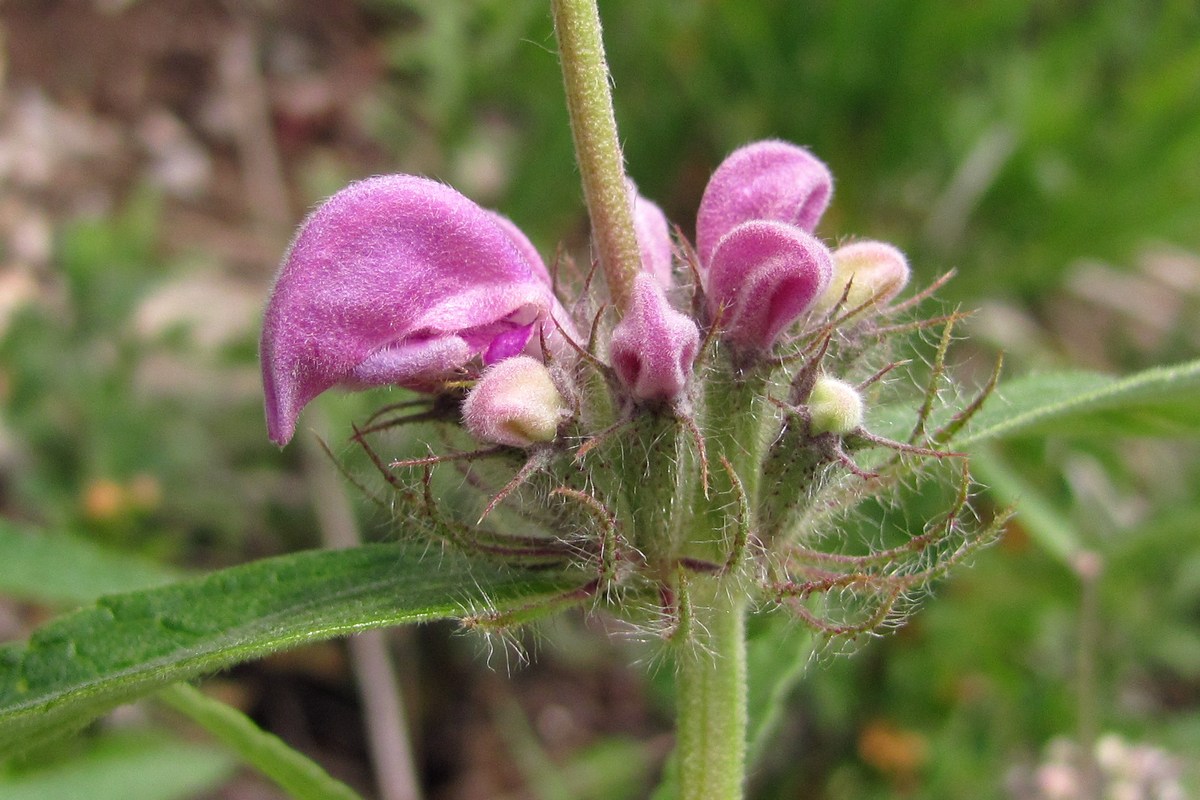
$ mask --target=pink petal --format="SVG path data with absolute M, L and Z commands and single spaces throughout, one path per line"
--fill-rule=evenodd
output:
M 268 430 L 272 440 L 282 445 L 291 439 L 300 410 L 319 393 L 338 384 L 357 387 L 392 384 L 427 390 L 480 357 L 488 360 L 520 349 L 553 303 L 548 287 L 508 230 L 491 214 L 446 185 L 415 176 L 397 175 L 372 178 L 351 185 L 325 202 L 305 220 L 281 267 L 265 314 L 261 353 Z
M 648 401 L 672 401 L 684 395 L 700 342 L 698 327 L 691 319 L 670 306 L 663 289 L 652 276 L 644 272 L 636 277 L 629 307 L 613 331 L 610 343 L 610 361 L 619 378 L 636 399 Z
M 346 388 L 365 388 L 392 383 L 391 376 L 403 373 L 414 384 L 423 386 L 436 384 L 438 380 L 455 371 L 472 358 L 472 348 L 464 339 L 453 335 L 430 338 L 403 340 L 375 350 L 354 367 L 339 383 Z
M 672 258 L 673 254 L 668 222 L 666 216 L 658 205 L 639 194 L 633 181 L 627 180 L 627 191 L 631 205 L 634 223 L 635 235 L 639 245 L 643 271 L 650 273 L 665 290 L 672 286 Z
M 707 269 L 705 290 L 710 313 L 715 317 L 720 313 L 721 325 L 728 339 L 743 347 L 764 350 L 770 348 L 781 333 L 809 310 L 831 280 L 832 262 L 829 250 L 818 240 L 794 225 L 769 221 L 751 221 L 734 228 L 716 246 Z
M 832 176 L 826 165 L 805 149 L 783 141 L 767 140 L 744 146 L 727 157 L 710 178 L 700 205 L 696 233 L 698 254 L 702 265 L 707 266 L 718 243 L 738 225 L 751 220 L 771 220 L 788 223 L 812 233 L 828 204 L 832 193 Z
M 571 356 L 574 351 L 566 341 L 568 337 L 578 344 L 582 344 L 570 316 L 557 297 L 552 295 L 550 313 L 541 320 L 528 337 L 522 349 L 517 350 L 544 361 L 546 355 L 541 348 L 541 339 L 544 335 L 549 356 L 562 358 Z M 489 211 L 495 221 L 500 224 L 513 242 L 534 268 L 534 272 L 547 288 L 553 290 L 553 280 L 539 253 L 523 232 L 508 218 L 498 213 Z M 492 356 L 496 350 L 494 346 L 485 356 L 485 364 L 491 364 L 501 359 Z
M 535 274 L 548 288 L 552 288 L 552 278 L 539 253 L 532 243 L 520 228 L 507 217 L 494 211 L 484 209 L 504 231 L 532 268 Z

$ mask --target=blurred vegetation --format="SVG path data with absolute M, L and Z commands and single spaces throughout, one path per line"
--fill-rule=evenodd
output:
M 1187 0 L 1087 2 L 984 0 L 972 3 L 692 0 L 601 0 L 620 125 L 631 175 L 687 233 L 709 172 L 733 147 L 772 136 L 807 145 L 830 164 L 838 183 L 822 235 L 891 240 L 909 253 L 920 283 L 957 269 L 944 298 L 982 311 L 957 359 L 965 382 L 977 382 L 997 349 L 1007 350 L 1009 375 L 1055 364 L 1120 372 L 1197 356 L 1200 308 L 1200 5 Z M 843 659 L 832 645 L 814 658 L 755 779 L 755 797 L 1033 798 L 1019 788 L 1053 738 L 1078 736 L 1081 723 L 1166 749 L 1187 762 L 1190 789 L 1200 787 L 1200 454 L 1194 440 L 1053 437 L 1019 440 L 981 457 L 982 503 L 1007 504 L 1017 497 L 1047 514 L 1019 518 L 1003 542 L 950 579 L 904 630 Z M 254 380 L 256 308 L 215 343 L 203 341 L 194 312 L 165 325 L 140 325 L 154 292 L 213 269 L 202 240 L 182 249 L 164 244 L 170 199 L 138 179 L 112 210 L 55 217 L 52 258 L 38 277 L 49 298 L 13 312 L 0 341 L 0 514 L 183 566 L 204 568 L 319 544 L 295 446 L 279 455 L 266 440 Z M 587 236 L 545 0 L 366 0 L 346 12 L 362 20 L 373 81 L 354 110 L 355 159 L 319 136 L 286 150 L 288 175 L 302 208 L 345 181 L 373 171 L 404 170 L 434 175 L 514 218 L 548 257 L 560 242 L 579 249 Z M 642 796 L 646 762 L 629 755 L 629 739 L 605 729 L 574 754 L 554 754 L 600 796 Z M 550 763 L 517 706 L 500 703 L 511 729 L 501 735 L 536 797 L 571 796 L 539 772 Z M 549 633 L 539 657 L 561 667 L 595 669 L 595 635 L 568 625 Z M 1041 544 L 1040 524 L 1102 563 L 1089 607 L 1078 562 Z M 324 403 L 335 431 L 392 397 L 379 393 Z M 430 652 L 470 671 L 472 647 L 438 640 Z M 368 536 L 387 538 L 388 515 L 358 498 Z M 287 24 L 287 13 L 247 9 L 261 29 Z M 265 296 L 265 272 L 231 282 Z M 451 755 L 434 753 L 427 760 L 452 773 Z
M 877 237 L 905 247 L 926 279 L 956 267 L 955 297 L 1000 293 L 1032 299 L 1056 284 L 1075 259 L 1126 260 L 1149 240 L 1195 246 L 1200 179 L 1200 10 L 1191 2 L 1015 3 L 1005 0 L 953 5 L 908 1 L 795 2 L 674 1 L 657 3 L 601 2 L 619 119 L 631 175 L 687 232 L 707 175 L 727 152 L 753 139 L 775 137 L 807 145 L 830 164 L 838 183 L 826 235 Z M 417 135 L 435 135 L 453 179 L 478 147 L 498 147 L 511 163 L 497 201 L 550 250 L 577 211 L 577 188 L 563 175 L 572 163 L 550 26 L 539 0 L 486 0 L 468 4 L 376 2 L 371 7 L 405 22 L 387 49 L 411 128 L 388 131 L 401 159 Z

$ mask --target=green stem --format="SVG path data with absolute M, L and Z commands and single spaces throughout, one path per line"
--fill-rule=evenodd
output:
M 626 499 L 628 520 L 626 528 L 634 546 L 644 555 L 651 572 L 669 580 L 680 553 L 678 549 L 683 515 L 681 506 L 686 506 L 691 496 L 683 494 L 691 487 L 688 479 L 696 469 L 690 440 L 677 419 L 663 414 L 641 414 L 634 420 L 632 435 L 617 448 L 613 458 Z
M 681 577 L 679 586 L 681 631 L 679 647 L 677 761 L 681 800 L 736 800 L 742 796 L 745 770 L 746 732 L 746 662 L 745 617 L 749 594 L 735 573 L 718 577 Z M 551 0 L 576 153 L 599 259 L 616 306 L 624 311 L 641 264 L 620 151 L 595 0 Z M 743 483 L 742 491 L 753 499 L 761 450 L 759 417 L 741 426 L 735 435 L 721 437 L 716 452 L 727 457 Z M 727 516 L 712 502 L 700 503 L 704 511 L 692 517 L 693 541 L 712 544 L 716 532 L 718 549 L 728 551 Z M 760 411 L 748 397 L 756 387 L 741 386 L 731 404 L 741 413 Z M 714 487 L 725 503 L 734 494 L 732 481 L 717 479 Z
M 746 767 L 747 737 L 746 617 L 752 589 L 737 568 L 716 576 L 680 575 L 680 623 L 677 688 L 677 744 L 676 759 L 680 800 L 737 800 L 743 796 Z M 755 509 L 764 440 L 764 400 L 769 376 L 763 371 L 741 376 L 731 373 L 710 376 L 703 404 L 706 437 L 711 468 L 708 492 L 696 487 L 688 541 L 691 554 L 716 564 L 737 564 L 740 560 L 731 548 L 745 546 L 737 532 L 753 526 L 755 520 L 741 518 Z M 723 466 L 726 460 L 738 478 L 736 483 Z
M 721 374 L 714 371 L 706 382 L 703 403 L 704 434 L 708 449 L 709 471 L 708 492 L 698 486 L 694 496 L 690 554 L 717 563 L 725 563 L 740 527 L 746 524 L 755 527 L 757 519 L 741 520 L 736 517 L 737 497 L 741 493 L 752 512 L 756 507 L 764 446 L 764 421 L 768 416 L 765 399 L 768 375 L 758 372 L 747 375 Z M 738 477 L 739 488 L 723 466 L 722 459 L 727 460 Z
M 298 800 L 361 800 L 360 796 L 347 786 L 329 775 L 323 768 L 275 736 L 263 730 L 241 712 L 207 696 L 192 686 L 183 683 L 170 686 L 158 693 L 158 699 L 194 721 L 227 746 L 248 764 L 257 769 Z
M 627 304 L 635 277 L 641 269 L 640 252 L 634 231 L 632 211 L 626 192 L 623 163 L 613 110 L 608 70 L 604 54 L 599 16 L 595 0 L 551 0 L 572 133 L 597 252 L 609 289 L 617 308 L 623 311 Z
M 746 761 L 746 648 L 745 633 L 746 591 L 742 586 L 711 578 L 700 578 L 689 583 L 686 590 L 688 611 L 685 623 L 690 630 L 678 659 L 676 764 L 678 770 L 679 800 L 737 800 L 743 796 Z

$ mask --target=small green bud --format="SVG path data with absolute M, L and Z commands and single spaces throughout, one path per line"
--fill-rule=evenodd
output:
M 863 421 L 864 413 L 863 401 L 857 389 L 848 383 L 837 379 L 822 376 L 818 378 L 808 399 L 811 433 L 816 434 L 831 432 L 841 435 L 852 431 L 860 427 Z

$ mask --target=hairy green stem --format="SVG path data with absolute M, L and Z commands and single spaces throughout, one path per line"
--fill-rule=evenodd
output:
M 704 577 L 690 581 L 685 591 L 689 634 L 678 657 L 677 698 L 677 739 L 676 764 L 678 771 L 679 800 L 737 800 L 743 796 L 746 761 L 746 648 L 745 619 L 747 599 L 744 587 L 730 581 Z
M 746 657 L 745 624 L 749 594 L 736 569 L 719 575 L 696 576 L 680 572 L 679 587 L 681 635 L 678 642 L 678 722 L 677 765 L 681 800 L 737 800 L 742 797 L 745 771 L 746 733 Z M 596 0 L 551 0 L 573 138 L 599 260 L 616 307 L 624 312 L 641 265 L 617 134 Z M 720 406 L 715 452 L 710 452 L 711 491 L 700 491 L 697 513 L 689 513 L 684 529 L 704 560 L 724 565 L 739 531 L 752 521 L 728 514 L 729 503 L 743 509 L 752 508 L 762 450 L 760 394 L 766 382 L 733 380 L 733 392 L 710 405 Z M 672 520 L 681 511 L 667 495 L 646 497 L 634 490 L 636 526 L 642 528 L 659 528 L 658 513 Z M 669 541 L 655 543 L 672 551 L 670 530 L 660 531 Z M 724 473 L 726 460 L 736 477 Z M 730 419 L 740 421 L 728 431 Z
M 745 524 L 756 526 L 757 520 L 738 519 L 739 494 L 751 510 L 756 509 L 764 446 L 764 419 L 770 412 L 766 404 L 767 374 L 758 372 L 747 375 L 719 374 L 715 370 L 706 381 L 703 402 L 704 435 L 707 443 L 710 477 L 707 493 L 700 486 L 695 496 L 691 538 L 693 555 L 723 564 L 734 545 L 737 529 Z M 729 463 L 737 477 L 736 481 L 724 467 L 723 460 Z
M 676 760 L 680 800 L 737 800 L 743 796 L 746 768 L 747 736 L 746 617 L 751 600 L 751 589 L 738 566 L 748 542 L 738 533 L 753 529 L 755 521 L 746 517 L 754 513 L 764 444 L 766 373 L 736 374 L 710 374 L 702 407 L 710 468 L 708 490 L 696 486 L 688 538 L 689 553 L 701 560 L 726 567 L 720 574 L 700 576 L 681 573 L 679 588 L 681 632 L 678 644 L 677 711 L 678 715 Z
M 663 579 L 669 579 L 678 556 L 683 513 L 681 507 L 690 502 L 690 479 L 697 467 L 692 452 L 692 445 L 681 425 L 675 418 L 662 414 L 642 414 L 633 423 L 633 435 L 616 450 L 613 458 L 622 482 L 627 505 L 627 529 L 633 545 L 645 556 L 651 568 Z
M 604 54 L 599 16 L 595 0 L 551 0 L 572 133 L 594 240 L 600 263 L 616 307 L 622 312 L 627 305 L 634 279 L 641 268 L 640 253 L 634 230 L 632 212 L 625 188 L 625 175 L 611 98 L 609 74 Z

